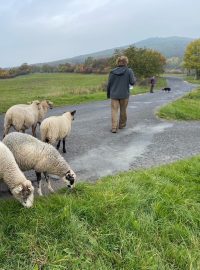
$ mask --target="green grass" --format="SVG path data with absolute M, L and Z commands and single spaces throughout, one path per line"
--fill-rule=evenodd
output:
M 105 94 L 102 90 L 102 84 L 106 82 L 107 78 L 107 75 L 96 75 L 92 74 L 88 75 L 76 74 L 72 74 L 53 73 L 49 74 L 32 74 L 18 77 L 11 79 L 0 80 L 0 93 L 1 97 L 0 102 L 0 112 L 4 112 L 11 106 L 15 104 L 25 103 L 36 99 L 42 100 L 43 99 L 49 99 L 55 103 L 55 106 L 60 106 L 68 104 L 77 104 L 88 101 L 93 100 L 105 99 Z
M 157 114 L 158 114 L 159 117 L 167 119 L 186 120 L 200 120 L 200 89 L 196 90 L 195 90 L 181 98 L 169 104 L 162 107 Z
M 200 172 L 200 156 L 188 160 L 183 161 L 153 169 L 135 172 L 131 171 L 114 176 L 106 177 L 94 184 L 85 183 L 79 184 L 73 192 L 61 191 L 57 194 L 42 198 L 35 198 L 35 206 L 31 209 L 23 209 L 16 200 L 10 199 L 5 201 L 1 200 L 0 217 L 0 269 L 9 270 L 59 269 L 82 270 L 96 269 L 101 270 L 130 270 L 195 270 L 200 269 L 200 216 L 199 212 L 200 202 L 199 192 Z
M 44 99 L 49 99 L 54 102 L 54 106 L 59 106 L 77 104 L 93 101 L 102 100 L 106 100 L 106 94 L 103 90 L 103 86 L 107 81 L 109 75 L 99 75 L 91 74 L 87 75 L 83 74 L 72 74 L 54 73 L 48 74 L 32 74 L 24 76 L 20 76 L 12 79 L 5 79 L 0 80 L 0 113 L 4 112 L 11 106 L 15 104 L 28 103 L 26 102 L 31 101 L 37 99 L 41 100 Z M 143 93 L 149 91 L 149 87 L 137 86 L 133 90 L 133 94 Z
M 200 84 L 200 79 L 198 80 L 195 79 L 194 76 L 188 76 L 184 77 L 185 80 L 191 83 L 196 84 Z

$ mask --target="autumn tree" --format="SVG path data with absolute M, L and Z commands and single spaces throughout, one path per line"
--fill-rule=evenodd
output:
M 4 69 L 0 68 L 0 79 L 10 78 L 9 77 L 9 70 Z
M 17 75 L 25 75 L 30 73 L 31 71 L 31 66 L 26 63 L 23 63 L 18 69 L 17 73 L 19 74 Z
M 189 70 L 194 70 L 196 75 L 196 79 L 200 79 L 200 39 L 199 39 L 192 41 L 187 47 L 184 56 L 184 67 L 188 69 Z
M 150 77 L 154 75 L 158 75 L 164 72 L 164 67 L 166 63 L 166 60 L 164 56 L 160 53 L 156 51 L 150 49 L 131 47 L 128 48 L 122 51 L 116 51 L 112 60 L 111 61 L 112 64 L 114 64 L 117 57 L 122 54 L 128 57 L 129 61 L 129 67 L 133 69 L 136 76 L 136 77 L 141 79 Z
M 57 66 L 57 71 L 59 72 L 63 72 L 67 73 L 68 72 L 74 72 L 75 67 L 69 63 L 64 63 L 66 64 L 59 64 L 58 68 Z

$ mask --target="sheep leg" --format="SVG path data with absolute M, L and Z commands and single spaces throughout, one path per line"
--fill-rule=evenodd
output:
M 65 138 L 63 138 L 63 153 L 66 153 L 65 142 Z
M 54 193 L 54 191 L 52 187 L 49 179 L 49 175 L 45 172 L 44 171 L 44 176 L 46 181 L 48 185 L 48 190 L 52 193 Z
M 4 128 L 3 138 L 7 135 L 11 126 L 12 125 L 9 125 Z
M 32 134 L 35 138 L 36 136 L 36 129 L 37 125 L 38 124 L 32 126 Z
M 61 140 L 59 140 L 56 148 L 57 148 L 57 151 L 60 147 Z
M 43 196 L 41 189 L 41 173 L 39 172 L 35 172 L 36 174 L 38 186 L 37 192 L 39 196 Z

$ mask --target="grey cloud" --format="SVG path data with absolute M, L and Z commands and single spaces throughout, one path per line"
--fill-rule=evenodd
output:
M 24 62 L 33 63 L 55 60 L 114 47 L 133 43 L 140 40 L 154 36 L 169 36 L 173 35 L 193 37 L 199 37 L 200 22 L 199 18 L 200 2 L 197 0 L 186 1 L 176 0 L 169 0 L 164 2 L 156 0 L 117 0 L 113 1 L 109 0 L 67 0 L 25 0 L 21 1 L 15 0 L 8 0 L 0 4 L 0 27 L 1 33 L 0 54 L 0 67 L 18 65 Z

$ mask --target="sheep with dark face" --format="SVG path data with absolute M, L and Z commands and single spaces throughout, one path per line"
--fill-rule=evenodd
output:
M 7 146 L 1 142 L 0 143 L 0 180 L 2 179 L 6 183 L 14 197 L 25 207 L 29 208 L 33 205 L 34 195 L 34 188 L 32 185 L 31 181 L 27 180 L 25 176 L 21 171 L 18 166 L 15 160 L 13 155 Z
M 59 176 L 61 180 L 65 182 L 69 188 L 73 188 L 76 177 L 75 174 L 66 161 L 60 154 L 52 145 L 42 142 L 36 138 L 30 135 L 16 132 L 12 132 L 3 139 L 3 143 L 10 149 L 13 154 L 18 165 L 22 171 L 35 170 L 37 178 L 38 184 L 38 194 L 42 196 L 41 185 L 41 174 L 44 173 L 46 180 L 48 184 L 48 189 L 52 192 L 54 191 L 50 183 L 48 174 L 51 174 Z
M 74 120 L 74 116 L 76 112 L 76 110 L 71 112 L 66 112 L 59 116 L 52 116 L 47 118 L 43 120 L 40 127 L 41 139 L 43 141 L 52 144 L 56 143 L 58 140 L 57 149 L 59 149 L 61 140 L 63 141 L 63 152 L 66 153 L 65 142 L 66 137 L 70 135 L 72 123 L 72 120 Z

